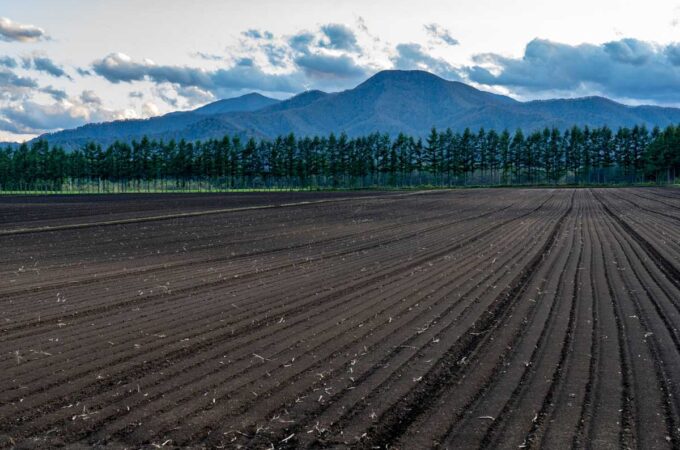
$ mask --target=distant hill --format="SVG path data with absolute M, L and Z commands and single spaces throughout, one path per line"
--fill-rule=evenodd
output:
M 221 137 L 226 134 L 270 138 L 292 132 L 298 135 L 322 135 L 345 132 L 352 137 L 378 131 L 394 135 L 400 132 L 424 137 L 433 126 L 442 129 L 449 128 L 460 131 L 465 128 L 510 129 L 522 128 L 527 131 L 549 127 L 567 128 L 576 125 L 620 127 L 640 124 L 665 126 L 672 123 L 680 123 L 680 109 L 649 106 L 628 106 L 600 97 L 521 102 L 508 97 L 479 90 L 463 83 L 445 80 L 428 72 L 388 70 L 378 73 L 353 89 L 335 93 L 307 91 L 282 102 L 256 94 L 215 102 L 193 111 L 172 113 L 146 120 L 131 120 L 89 125 L 42 136 L 49 141 L 71 147 L 92 140 L 108 145 L 116 139 L 125 140 L 138 139 L 145 135 L 157 139 L 180 139 L 195 140 Z
M 208 104 L 192 111 L 195 114 L 205 115 L 222 114 L 233 112 L 255 111 L 260 109 L 280 103 L 280 101 L 275 99 L 270 98 L 257 93 L 251 93 L 239 97 L 221 100 Z
M 37 139 L 45 139 L 52 143 L 62 145 L 66 147 L 76 147 L 92 141 L 107 145 L 117 140 L 128 141 L 146 136 L 158 139 L 182 138 L 186 129 L 199 122 L 209 123 L 210 118 L 236 112 L 243 112 L 252 111 L 277 104 L 278 100 L 255 93 L 251 93 L 239 97 L 217 101 L 191 111 L 172 112 L 162 116 L 145 119 L 122 120 L 110 122 L 89 124 L 73 129 L 42 135 Z M 193 140 L 200 139 L 201 136 L 187 136 L 186 139 Z

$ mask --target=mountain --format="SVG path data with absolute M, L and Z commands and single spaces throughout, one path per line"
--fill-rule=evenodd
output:
M 199 108 L 192 111 L 195 114 L 205 115 L 222 114 L 233 112 L 254 111 L 280 103 L 280 101 L 275 99 L 270 98 L 257 93 L 251 93 L 239 97 L 221 100 L 214 102 Z
M 319 100 L 333 95 L 334 94 L 329 94 L 319 90 L 310 90 L 294 96 L 267 108 L 263 111 L 270 113 L 279 111 L 290 110 L 305 107 Z
M 89 124 L 73 129 L 42 135 L 37 139 L 44 139 L 52 143 L 62 145 L 68 148 L 79 146 L 92 141 L 107 145 L 117 140 L 128 141 L 146 136 L 157 139 L 179 138 L 183 137 L 183 130 L 196 123 L 208 120 L 212 117 L 237 112 L 248 112 L 275 105 L 281 101 L 255 93 L 251 93 L 239 97 L 217 101 L 191 111 L 172 112 L 162 116 L 145 119 L 120 120 L 110 122 Z M 200 139 L 200 136 L 186 138 L 192 140 Z
M 182 139 L 193 140 L 222 137 L 226 134 L 269 138 L 293 132 L 297 135 L 321 135 L 344 132 L 351 136 L 363 135 L 378 131 L 395 135 L 401 132 L 417 136 L 425 136 L 433 126 L 440 129 L 451 128 L 455 130 L 484 128 L 497 130 L 522 128 L 527 131 L 549 127 L 567 128 L 576 125 L 620 127 L 640 124 L 665 126 L 672 123 L 680 123 L 680 109 L 649 106 L 628 106 L 600 97 L 521 102 L 508 97 L 479 90 L 463 83 L 445 80 L 428 72 L 387 70 L 378 73 L 353 89 L 335 93 L 308 91 L 281 102 L 256 94 L 215 102 L 193 111 L 172 113 L 147 120 L 130 120 L 90 125 L 42 136 L 51 142 L 74 147 L 92 139 L 106 145 L 116 139 L 129 140 L 145 135 L 157 139 Z

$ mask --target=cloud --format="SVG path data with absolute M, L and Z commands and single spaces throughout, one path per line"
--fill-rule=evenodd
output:
M 112 53 L 92 63 L 91 71 L 113 83 L 132 83 L 146 81 L 156 85 L 155 96 L 172 107 L 178 107 L 184 103 L 191 106 L 222 97 L 237 95 L 247 91 L 259 91 L 273 95 L 296 94 L 313 84 L 315 88 L 328 89 L 347 88 L 376 69 L 369 55 L 365 54 L 353 30 L 346 25 L 331 23 L 320 26 L 314 31 L 303 30 L 293 35 L 277 36 L 267 31 L 252 29 L 242 32 L 238 43 L 227 50 L 227 57 L 200 52 L 191 53 L 194 57 L 206 60 L 223 62 L 220 67 L 212 68 L 166 64 L 158 64 L 151 60 L 134 59 L 122 53 Z
M 680 101 L 680 68 L 678 64 L 677 43 L 665 47 L 632 39 L 623 39 L 599 45 L 583 44 L 574 46 L 535 38 L 526 47 L 522 58 L 511 58 L 495 54 L 484 54 L 474 57 L 477 64 L 465 69 L 469 79 L 482 85 L 507 87 L 522 95 L 534 96 L 541 93 L 556 95 L 579 93 L 599 94 L 615 98 L 666 103 Z
M 321 54 L 303 54 L 295 59 L 295 63 L 311 78 L 354 78 L 366 76 L 366 69 L 358 65 L 351 56 L 343 55 L 337 56 Z
M 22 42 L 29 43 L 47 39 L 45 32 L 43 29 L 30 25 L 25 25 L 14 22 L 8 18 L 0 17 L 0 40 L 11 42 Z
M 396 55 L 392 57 L 394 68 L 405 70 L 426 70 L 451 80 L 460 80 L 459 70 L 443 59 L 434 57 L 428 54 L 420 44 L 414 43 L 405 43 L 396 46 Z
M 459 41 L 451 36 L 450 31 L 446 29 L 435 23 L 431 23 L 424 26 L 425 30 L 431 37 L 437 41 L 442 42 L 448 45 L 453 46 L 459 45 Z
M 143 92 L 139 91 L 132 91 L 127 95 L 131 98 L 138 98 L 140 99 L 144 97 L 144 96 Z
M 0 70 L 0 86 L 6 87 L 11 86 L 21 87 L 28 88 L 36 88 L 37 84 L 35 80 L 31 78 L 18 76 L 12 72 L 5 70 Z
M 369 34 L 369 30 L 365 20 L 362 16 L 357 16 L 356 21 L 358 29 L 364 33 Z
M 58 65 L 49 58 L 41 55 L 33 55 L 33 56 L 22 57 L 22 67 L 28 70 L 32 69 L 41 72 L 46 73 L 54 77 L 64 77 L 70 79 L 72 78 Z
M 153 88 L 153 94 L 166 104 L 176 109 L 178 108 L 179 104 L 179 100 L 177 94 L 173 88 L 172 90 L 172 85 L 160 85 Z
M 19 76 L 10 70 L 0 67 L 0 100 L 7 102 L 18 101 L 27 99 L 36 93 L 42 93 L 47 95 L 58 101 L 66 99 L 68 96 L 64 90 L 54 88 L 50 85 L 44 87 L 40 87 L 35 79 L 32 78 Z
M 272 92 L 296 93 L 302 90 L 302 81 L 298 75 L 294 73 L 288 74 L 278 74 L 266 73 L 258 66 L 253 65 L 251 66 L 238 65 L 228 69 L 219 69 L 209 74 L 213 85 L 203 86 L 199 85 L 197 86 L 214 92 L 218 92 L 223 89 L 229 90 L 242 89 L 251 89 Z
M 35 70 L 47 73 L 55 77 L 63 77 L 70 78 L 62 68 L 58 66 L 50 59 L 46 57 L 36 57 L 32 59 Z
M 186 109 L 205 104 L 211 101 L 215 100 L 215 95 L 210 92 L 194 86 L 183 86 L 175 84 L 166 84 L 168 83 L 153 87 L 153 92 L 154 96 L 175 109 Z
M 665 49 L 665 53 L 670 63 L 676 66 L 680 66 L 680 43 L 669 44 Z
M 135 113 L 129 110 L 120 110 L 116 111 L 107 109 L 95 101 L 84 102 L 79 98 L 68 98 L 47 105 L 38 103 L 30 99 L 25 99 L 21 101 L 4 106 L 0 108 L 0 130 L 16 134 L 39 134 L 50 131 L 77 127 L 87 123 L 98 122 L 137 117 Z M 93 100 L 90 96 L 84 92 L 85 99 Z
M 175 86 L 175 90 L 178 96 L 183 97 L 187 102 L 187 106 L 194 106 L 204 104 L 214 100 L 215 96 L 210 92 L 199 88 L 194 86 L 190 86 L 186 87 L 182 86 Z
M 81 100 L 83 104 L 97 105 L 101 106 L 102 104 L 102 100 L 94 91 L 90 90 L 83 90 L 80 96 L 80 100 Z
M 160 113 L 158 106 L 151 102 L 145 102 L 142 106 L 142 115 L 146 117 L 151 117 L 158 116 Z
M 310 32 L 300 32 L 290 37 L 287 42 L 290 48 L 295 51 L 305 53 L 309 52 L 309 48 L 313 43 L 315 39 L 315 35 Z
M 322 26 L 321 29 L 325 39 L 319 44 L 323 47 L 338 50 L 342 50 L 356 52 L 361 50 L 358 44 L 355 33 L 347 26 L 340 24 L 328 24 Z
M 242 33 L 243 36 L 253 39 L 258 40 L 264 39 L 266 40 L 270 40 L 274 37 L 272 33 L 268 31 L 261 31 L 254 29 L 250 29 Z
M 646 63 L 649 59 L 653 57 L 655 53 L 655 48 L 649 43 L 635 39 L 626 38 L 621 40 L 605 43 L 603 46 L 605 52 L 614 60 L 621 63 L 630 64 L 638 66 Z
M 7 67 L 5 68 L 13 69 L 18 67 L 17 61 L 13 58 L 8 56 L 3 56 L 5 57 L 0 57 L 0 66 Z
M 362 49 L 358 42 L 356 35 L 352 29 L 342 24 L 330 23 L 321 26 L 318 31 L 313 32 L 309 31 L 302 31 L 288 37 L 286 41 L 287 47 L 293 52 L 298 53 L 307 54 L 316 49 L 324 49 L 335 50 L 352 53 L 362 53 Z
M 266 73 L 247 59 L 242 59 L 232 68 L 211 70 L 182 66 L 158 65 L 149 60 L 141 61 L 135 61 L 121 53 L 114 53 L 93 64 L 93 70 L 99 75 L 114 83 L 148 80 L 158 83 L 168 83 L 186 87 L 192 86 L 216 93 L 226 90 L 252 89 L 273 92 L 298 92 L 302 86 L 292 76 Z
M 207 53 L 198 51 L 191 54 L 193 56 L 203 60 L 210 61 L 219 61 L 224 60 L 223 56 Z
M 253 67 L 255 64 L 254 60 L 252 58 L 244 57 L 245 58 L 240 58 L 236 60 L 236 65 L 239 66 L 249 67 Z
M 286 66 L 290 57 L 290 49 L 282 45 L 275 44 L 271 43 L 266 43 L 259 47 L 264 54 L 268 63 L 274 67 L 278 68 L 282 68 Z
M 10 70 L 0 67 L 0 100 L 17 100 L 26 97 L 34 90 L 38 88 L 37 82 L 32 78 L 19 76 Z
M 63 102 L 55 103 L 51 105 L 43 105 L 27 100 L 18 105 L 0 108 L 0 116 L 3 120 L 5 124 L 4 130 L 21 134 L 38 133 L 50 130 L 77 127 L 89 121 L 93 117 L 86 108 L 80 107 Z M 7 125 L 11 123 L 11 127 Z
M 54 88 L 51 86 L 52 85 L 41 88 L 40 91 L 48 95 L 57 101 L 61 101 L 67 99 L 69 95 L 63 90 Z
M 50 85 L 41 87 L 34 78 L 19 76 L 9 69 L 0 66 L 0 130 L 19 135 L 33 135 L 58 129 L 77 127 L 86 123 L 113 120 L 121 118 L 130 117 L 131 111 L 116 111 L 103 108 L 102 101 L 94 91 L 86 90 L 76 97 L 69 97 L 66 91 L 54 87 Z M 40 103 L 41 94 L 48 96 L 54 101 L 50 104 Z M 28 62 L 33 69 L 36 58 L 31 57 Z
M 184 85 L 194 85 L 205 86 L 210 85 L 210 78 L 207 71 L 201 69 L 176 66 L 159 66 L 149 60 L 140 62 L 134 61 L 128 56 L 122 53 L 112 53 L 101 60 L 94 63 L 93 66 L 94 71 L 99 75 L 114 83 L 124 82 L 139 81 L 149 79 L 158 83 L 168 82 Z

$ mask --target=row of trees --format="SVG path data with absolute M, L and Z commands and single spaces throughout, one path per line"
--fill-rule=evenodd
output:
M 191 180 L 205 180 L 214 188 L 295 186 L 300 187 L 326 186 L 349 187 L 358 185 L 557 184 L 661 182 L 672 182 L 680 169 L 680 126 L 649 130 L 642 125 L 613 131 L 607 127 L 595 128 L 547 129 L 530 133 L 486 130 L 456 132 L 432 130 L 426 140 L 400 134 L 395 138 L 377 133 L 362 137 L 350 138 L 344 134 L 337 136 L 296 138 L 293 134 L 270 140 L 247 140 L 226 136 L 222 139 L 199 142 L 152 141 L 146 138 L 129 143 L 117 142 L 105 148 L 92 142 L 72 152 L 40 140 L 14 148 L 0 149 L 0 188 L 6 190 L 44 186 L 61 186 L 65 183 L 103 181 L 127 184 L 152 183 L 167 188 L 183 187 Z

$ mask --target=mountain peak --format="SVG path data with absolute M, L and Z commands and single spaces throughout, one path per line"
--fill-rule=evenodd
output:
M 257 92 L 250 92 L 252 93 L 248 93 L 235 98 L 245 99 L 250 98 L 267 98 L 267 97 Z
M 320 90 L 307 90 L 279 103 L 267 107 L 264 111 L 272 112 L 295 109 L 298 108 L 305 107 L 317 101 L 325 98 L 332 94 L 329 94 Z
M 379 84 L 390 83 L 394 82 L 401 83 L 436 83 L 441 82 L 446 83 L 450 81 L 444 79 L 427 71 L 419 70 L 404 70 L 390 69 L 378 72 L 359 85 L 357 88 Z
M 261 94 L 253 92 L 238 97 L 219 100 L 196 109 L 193 112 L 201 115 L 222 114 L 233 112 L 248 111 L 254 111 L 260 109 L 279 103 L 279 100 L 267 97 Z
M 378 72 L 366 80 L 367 83 L 372 80 L 391 79 L 400 79 L 404 80 L 423 79 L 447 81 L 447 80 L 430 72 L 416 69 L 412 70 L 391 69 L 387 69 Z

